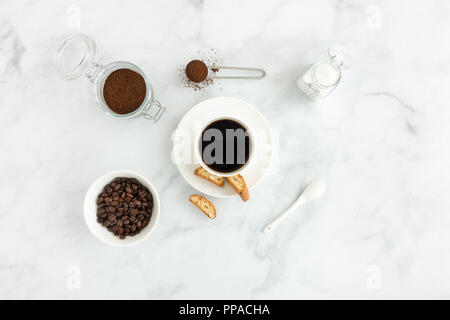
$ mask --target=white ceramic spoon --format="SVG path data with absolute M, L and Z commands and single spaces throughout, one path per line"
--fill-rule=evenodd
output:
M 316 181 L 309 184 L 293 205 L 290 207 L 283 213 L 263 229 L 263 232 L 267 234 L 278 226 L 278 224 L 282 222 L 286 217 L 300 206 L 304 204 L 321 196 L 325 192 L 326 188 L 325 184 L 321 182 Z

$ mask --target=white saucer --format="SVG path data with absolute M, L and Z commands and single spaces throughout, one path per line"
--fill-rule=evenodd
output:
M 239 120 L 247 126 L 253 135 L 253 140 L 254 156 L 251 162 L 241 174 L 245 179 L 249 189 L 253 188 L 261 181 L 268 171 L 271 165 L 273 150 L 273 143 L 272 134 L 267 122 L 262 114 L 253 106 L 246 102 L 239 99 L 228 97 L 220 97 L 206 100 L 192 107 L 185 115 L 180 122 L 172 138 L 174 143 L 172 153 L 172 160 L 177 166 L 181 174 L 190 185 L 202 193 L 215 197 L 230 197 L 237 194 L 228 184 L 221 188 L 206 180 L 194 175 L 194 170 L 200 165 L 195 157 L 194 149 L 198 144 L 194 140 L 198 132 L 203 129 L 206 124 L 215 119 L 223 117 L 231 117 Z

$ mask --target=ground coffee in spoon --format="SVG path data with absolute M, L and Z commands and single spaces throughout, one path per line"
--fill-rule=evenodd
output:
M 144 100 L 145 99 L 147 90 L 144 78 L 138 73 L 132 70 L 124 68 L 125 69 L 119 69 L 111 73 L 106 80 L 103 89 L 103 95 L 106 103 L 113 112 L 119 114 L 127 114 L 131 113 L 140 107 Z
M 214 77 L 209 76 L 208 66 L 211 66 L 212 73 L 215 73 L 217 69 L 216 68 L 218 61 L 216 57 L 216 51 L 212 49 L 205 50 L 200 50 L 195 53 L 196 59 L 191 60 L 187 65 L 181 65 L 178 71 L 178 75 L 184 86 L 184 87 L 193 89 L 195 91 L 204 91 L 208 87 L 215 84 Z

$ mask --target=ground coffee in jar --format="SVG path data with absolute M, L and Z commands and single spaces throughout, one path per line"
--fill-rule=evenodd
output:
M 103 90 L 104 99 L 109 108 L 115 113 L 120 114 L 127 114 L 131 113 L 140 107 L 146 97 L 147 89 L 146 83 L 142 75 L 132 70 L 123 68 L 125 69 L 120 69 L 113 72 L 106 78 Z

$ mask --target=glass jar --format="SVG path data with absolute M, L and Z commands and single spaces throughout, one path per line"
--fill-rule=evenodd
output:
M 160 119 L 166 108 L 161 105 L 153 96 L 153 90 L 143 71 L 137 66 L 129 62 L 119 61 L 114 62 L 104 65 L 94 62 L 96 50 L 95 42 L 88 36 L 81 34 L 76 34 L 65 38 L 59 48 L 57 65 L 60 76 L 67 80 L 75 79 L 85 75 L 93 85 L 95 95 L 98 103 L 103 111 L 112 116 L 122 118 L 134 118 L 142 116 L 147 119 L 156 122 Z M 118 114 L 110 109 L 105 100 L 103 93 L 103 88 L 106 80 L 111 73 L 120 69 L 129 69 L 139 74 L 144 79 L 146 86 L 146 95 L 143 101 L 139 107 L 131 113 L 123 114 Z
M 298 79 L 297 84 L 300 89 L 310 98 L 314 100 L 327 97 L 337 86 L 341 80 L 342 74 L 342 67 L 344 63 L 344 49 L 341 47 L 336 47 L 328 49 L 329 60 L 321 60 L 315 63 Z

